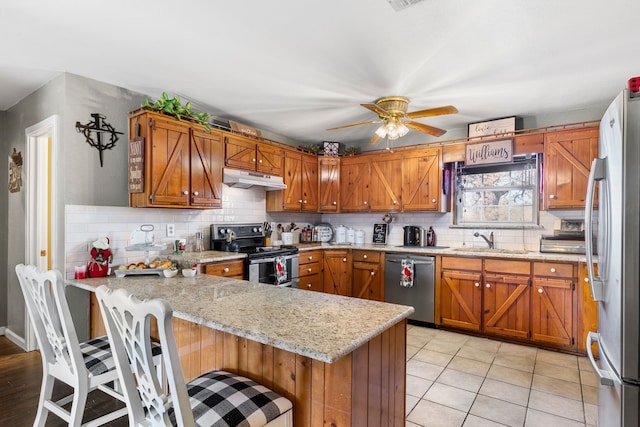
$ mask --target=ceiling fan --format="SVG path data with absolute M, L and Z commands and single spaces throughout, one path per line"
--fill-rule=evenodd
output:
M 453 105 L 446 106 L 415 111 L 411 112 L 407 112 L 409 102 L 409 98 L 398 96 L 391 96 L 377 99 L 374 104 L 360 104 L 364 107 L 372 111 L 378 115 L 380 120 L 363 122 L 327 129 L 328 130 L 335 130 L 376 123 L 383 123 L 376 131 L 369 143 L 374 145 L 386 137 L 390 140 L 395 140 L 407 134 L 410 129 L 438 137 L 446 133 L 446 130 L 438 128 L 414 121 L 413 119 L 434 116 L 459 113 Z

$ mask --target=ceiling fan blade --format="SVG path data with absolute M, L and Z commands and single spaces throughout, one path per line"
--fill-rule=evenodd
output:
M 426 134 L 438 137 L 446 133 L 446 130 L 438 128 L 424 124 L 412 121 L 407 121 L 403 123 L 409 128 Z
M 389 112 L 375 104 L 359 104 L 362 106 L 370 110 L 380 116 L 384 117 L 389 116 Z
M 380 123 L 380 121 L 366 121 L 368 122 L 363 122 L 352 124 L 336 127 L 327 129 L 327 131 L 329 131 L 347 128 L 353 127 L 370 124 Z
M 444 106 L 435 108 L 420 110 L 412 112 L 407 113 L 406 117 L 410 119 L 443 115 L 459 113 L 456 107 L 450 105 L 448 106 Z
M 373 137 L 372 138 L 369 142 L 369 144 L 373 145 L 379 143 L 383 138 L 374 133 Z

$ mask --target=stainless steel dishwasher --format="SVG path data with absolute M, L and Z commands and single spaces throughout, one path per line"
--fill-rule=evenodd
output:
M 411 323 L 426 323 L 432 325 L 434 324 L 434 315 L 435 303 L 434 299 L 435 267 L 435 258 L 430 256 L 395 253 L 385 253 L 385 301 L 398 304 L 413 306 L 415 310 L 414 314 L 409 317 Z M 402 274 L 402 260 L 413 260 L 413 286 L 409 287 L 401 286 Z

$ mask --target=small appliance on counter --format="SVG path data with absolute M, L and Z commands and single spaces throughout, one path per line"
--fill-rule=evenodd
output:
M 432 226 L 431 225 L 428 229 L 424 228 L 421 228 L 420 246 L 425 247 L 432 247 L 436 246 L 436 235 L 434 230 Z
M 584 220 L 560 220 L 560 228 L 554 229 L 553 235 L 542 235 L 540 238 L 540 253 L 560 253 L 585 254 L 585 245 Z
M 421 231 L 421 227 L 417 226 L 404 226 L 404 235 L 403 246 L 420 246 Z

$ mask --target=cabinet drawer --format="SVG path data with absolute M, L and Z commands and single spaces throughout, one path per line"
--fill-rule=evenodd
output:
M 227 277 L 239 278 L 242 279 L 244 274 L 244 260 L 237 260 L 235 261 L 229 261 L 218 263 L 207 264 L 203 266 L 205 275 L 206 274 Z
M 492 272 L 503 273 L 513 275 L 531 275 L 531 269 L 530 262 L 526 261 L 505 260 L 501 259 L 485 259 L 485 263 L 484 268 L 485 272 Z
M 322 270 L 322 263 L 319 261 L 316 262 L 308 263 L 299 266 L 299 275 L 300 277 L 304 277 L 316 274 L 319 274 Z
M 304 251 L 299 253 L 299 265 L 304 265 L 309 263 L 313 263 L 322 261 L 322 250 L 312 250 L 310 251 Z
M 353 262 L 364 262 L 379 263 L 381 258 L 381 253 L 376 251 L 354 250 L 352 252 L 352 258 Z
M 481 271 L 482 269 L 482 258 L 452 257 L 442 257 L 442 269 L 462 270 Z
M 574 265 L 569 263 L 549 262 L 534 262 L 534 277 L 542 276 L 551 277 L 574 278 Z
M 299 282 L 299 289 L 323 292 L 323 278 L 322 274 L 317 273 L 319 274 L 315 274 L 303 277 L 300 277 Z

